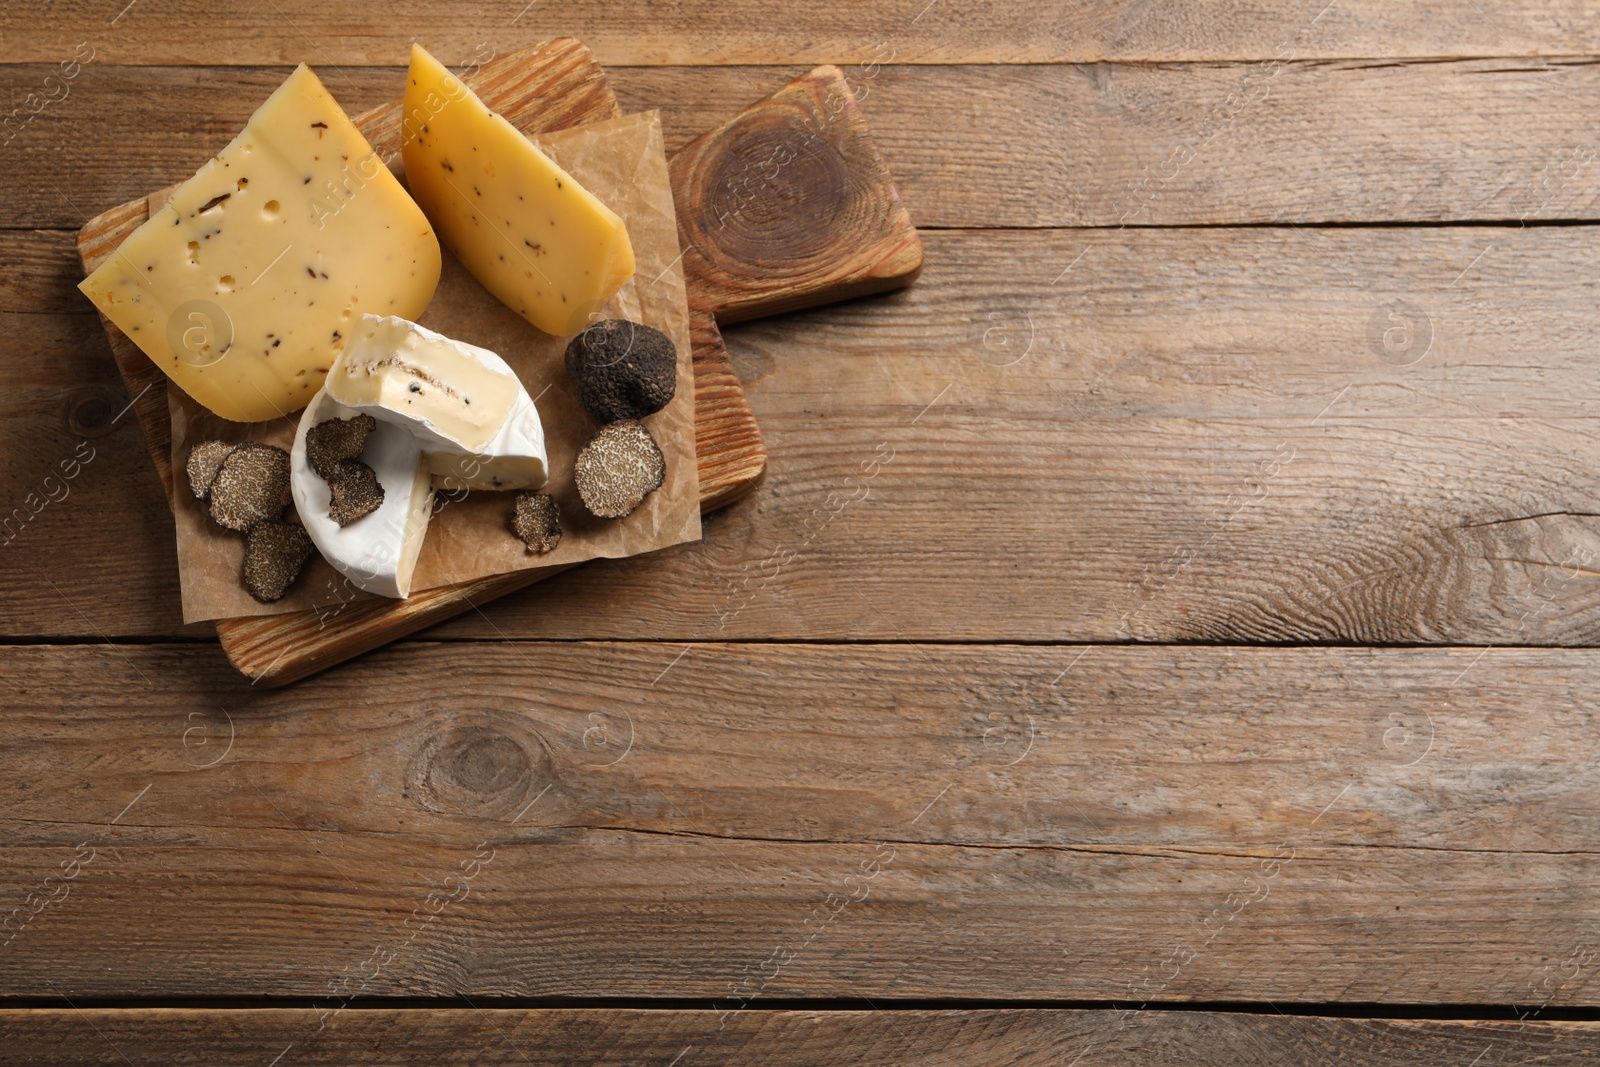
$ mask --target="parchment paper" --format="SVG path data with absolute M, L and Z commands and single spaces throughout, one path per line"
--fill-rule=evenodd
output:
M 447 336 L 493 350 L 508 361 L 534 399 L 544 427 L 551 477 L 546 489 L 559 503 L 563 533 L 559 548 L 544 556 L 530 554 L 510 528 L 515 492 L 439 492 L 415 574 L 412 592 L 520 569 L 565 565 L 597 557 L 625 557 L 700 538 L 698 473 L 694 428 L 694 383 L 686 301 L 673 202 L 658 113 L 653 111 L 532 138 L 543 150 L 625 220 L 636 259 L 636 272 L 598 315 L 632 319 L 660 328 L 675 342 L 679 359 L 674 401 L 644 421 L 666 456 L 666 482 L 625 520 L 596 520 L 582 505 L 571 477 L 576 453 L 600 427 L 578 406 L 562 363 L 567 339 L 543 334 L 493 297 L 445 249 L 440 285 L 420 323 Z M 174 507 L 184 622 L 310 610 L 336 611 L 343 603 L 369 598 L 316 555 L 284 598 L 272 604 L 258 604 L 241 585 L 245 536 L 220 529 L 188 490 L 184 472 L 192 445 L 206 440 L 257 441 L 290 448 L 300 413 L 266 423 L 242 424 L 220 419 L 168 382 L 177 488 Z

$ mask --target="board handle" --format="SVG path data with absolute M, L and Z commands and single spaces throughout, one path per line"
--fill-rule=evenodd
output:
M 824 64 L 807 73 L 682 148 L 669 163 L 690 303 L 724 325 L 904 287 L 914 281 L 923 266 L 923 248 L 851 90 L 838 67 Z

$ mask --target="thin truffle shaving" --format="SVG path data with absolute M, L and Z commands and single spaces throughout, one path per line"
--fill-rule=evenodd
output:
M 271 603 L 281 598 L 297 578 L 312 553 L 312 543 L 304 528 L 295 523 L 265 521 L 254 525 L 247 538 L 243 570 L 244 585 L 253 597 L 262 603 Z
M 359 460 L 340 460 L 327 480 L 330 491 L 330 517 L 342 527 L 350 524 L 376 511 L 384 501 L 384 491 L 372 467 Z
M 219 526 L 246 533 L 258 523 L 280 518 L 290 499 L 290 456 L 280 447 L 247 442 L 239 446 L 226 457 L 210 487 L 210 513 Z
M 557 501 L 549 494 L 530 491 L 523 491 L 516 496 L 513 520 L 513 530 L 525 544 L 530 553 L 547 554 L 559 545 L 562 535 Z
M 342 460 L 355 459 L 361 455 L 368 437 L 376 427 L 376 421 L 370 414 L 362 413 L 348 419 L 329 419 L 311 428 L 306 435 L 306 456 L 314 471 L 325 480 L 330 478 L 337 464 Z
M 196 445 L 192 450 L 186 465 L 186 470 L 191 490 L 196 499 L 204 500 L 209 494 L 217 475 L 226 459 L 236 448 L 236 444 L 220 441 L 207 441 Z
M 595 515 L 602 518 L 622 518 L 632 513 L 647 495 L 664 484 L 665 458 L 646 427 L 638 421 L 623 421 L 606 426 L 581 450 L 574 464 L 574 478 L 584 505 Z

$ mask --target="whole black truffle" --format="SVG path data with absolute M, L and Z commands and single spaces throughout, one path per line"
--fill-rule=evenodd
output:
M 659 329 L 626 320 L 614 319 L 595 323 L 574 337 L 566 349 L 565 364 L 581 406 L 600 424 L 641 419 L 664 408 L 674 396 L 677 372 L 677 352 L 671 339 Z

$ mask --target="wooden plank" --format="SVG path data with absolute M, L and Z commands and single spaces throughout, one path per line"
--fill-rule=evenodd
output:
M 822 1067 L 1003 1063 L 1023 1067 L 1107 1067 L 1147 1063 L 1152 1049 L 1179 1062 L 1201 1064 L 1268 1063 L 1313 1067 L 1373 1067 L 1401 1062 L 1422 1067 L 1459 1067 L 1482 1055 L 1485 1062 L 1537 1063 L 1558 1067 L 1589 1063 L 1600 1050 L 1600 1033 L 1594 1023 L 1350 1018 L 1208 1012 L 1033 1009 L 820 1011 L 738 1011 L 544 1008 L 482 1009 L 350 1009 L 333 1018 L 314 1008 L 218 1009 L 0 1009 L 0 1026 L 11 1038 L 0 1050 L 0 1063 L 81 1065 L 267 1063 L 288 1048 L 298 1064 L 370 1063 L 376 1051 L 387 1065 L 511 1065 L 567 1067 L 581 1048 L 584 1062 L 597 1065 L 697 1063 Z
M 1322 0 L 1266 5 L 1238 0 L 1147 5 L 1130 0 L 1025 5 L 990 2 L 968 5 L 880 0 L 861 4 L 773 6 L 756 1 L 675 0 L 666 8 L 639 0 L 620 4 L 583 0 L 559 6 L 500 4 L 471 0 L 442 7 L 411 0 L 330 7 L 307 0 L 279 0 L 263 7 L 219 8 L 192 0 L 121 11 L 84 0 L 66 0 L 41 9 L 7 8 L 0 16 L 8 59 L 54 64 L 86 37 L 97 50 L 97 63 L 283 63 L 316 56 L 326 65 L 395 64 L 411 39 L 421 40 L 448 64 L 463 64 L 495 47 L 510 51 L 560 34 L 582 38 L 606 64 L 687 64 L 856 62 L 887 58 L 920 63 L 1012 63 L 1098 60 L 1264 59 L 1290 54 L 1315 57 L 1577 54 L 1600 51 L 1600 34 L 1582 0 L 1513 0 L 1491 6 L 1430 4 L 1423 0 L 1347 0 L 1330 7 Z
M 75 287 L 82 277 L 81 264 L 77 261 L 75 237 L 69 232 L 57 230 L 0 231 L 0 313 L 80 315 L 85 311 L 85 300 Z
M 1288 63 L 1266 68 L 1250 63 L 1001 67 L 846 67 L 846 72 L 911 217 L 919 227 L 1189 224 L 1510 220 L 1597 217 L 1595 135 L 1583 117 L 1600 109 L 1600 67 L 1585 61 L 1500 59 L 1451 62 L 1356 61 Z M 282 68 L 143 68 L 88 66 L 69 97 L 41 112 L 0 155 L 0 227 L 79 227 L 90 215 L 185 175 L 228 141 L 285 73 Z M 626 111 L 661 108 L 670 153 L 804 70 L 785 68 L 613 68 L 607 72 Z M 400 69 L 325 70 L 330 88 L 352 113 L 383 102 L 401 85 Z M 49 67 L 0 65 L 0 99 L 23 97 L 48 75 Z
M 571 574 L 448 625 L 445 636 L 852 639 L 1246 640 L 1592 644 L 1600 638 L 1600 595 L 1583 553 L 1600 551 L 1593 414 L 1600 402 L 1591 349 L 1600 326 L 1600 251 L 1584 227 L 1433 229 L 1241 229 L 930 234 L 925 275 L 907 292 L 730 330 L 733 357 L 776 460 L 763 490 L 708 523 L 703 543 Z M 90 636 L 177 633 L 170 528 L 128 420 L 93 442 L 101 458 L 5 548 L 12 575 L 0 612 L 4 633 Z M 126 403 L 108 376 L 92 316 L 7 315 L 5 354 L 19 390 L 0 395 L 0 436 L 12 461 L 0 473 L 0 503 L 18 508 L 82 439 L 62 419 L 68 401 L 99 398 L 104 419 Z M 1416 361 L 1382 343 L 1391 313 L 1411 315 Z
M 1594 656 L 1565 650 L 1202 648 L 1042 649 L 1036 646 L 477 643 L 415 642 L 282 690 L 251 689 L 213 649 L 180 646 L 20 647 L 7 653 L 0 895 L 15 904 L 0 980 L 12 996 L 321 996 L 900 997 L 1520 1004 L 1551 1008 L 1594 1002 L 1582 965 L 1595 954 L 1593 833 L 1600 759 L 1587 696 L 1600 681 Z

